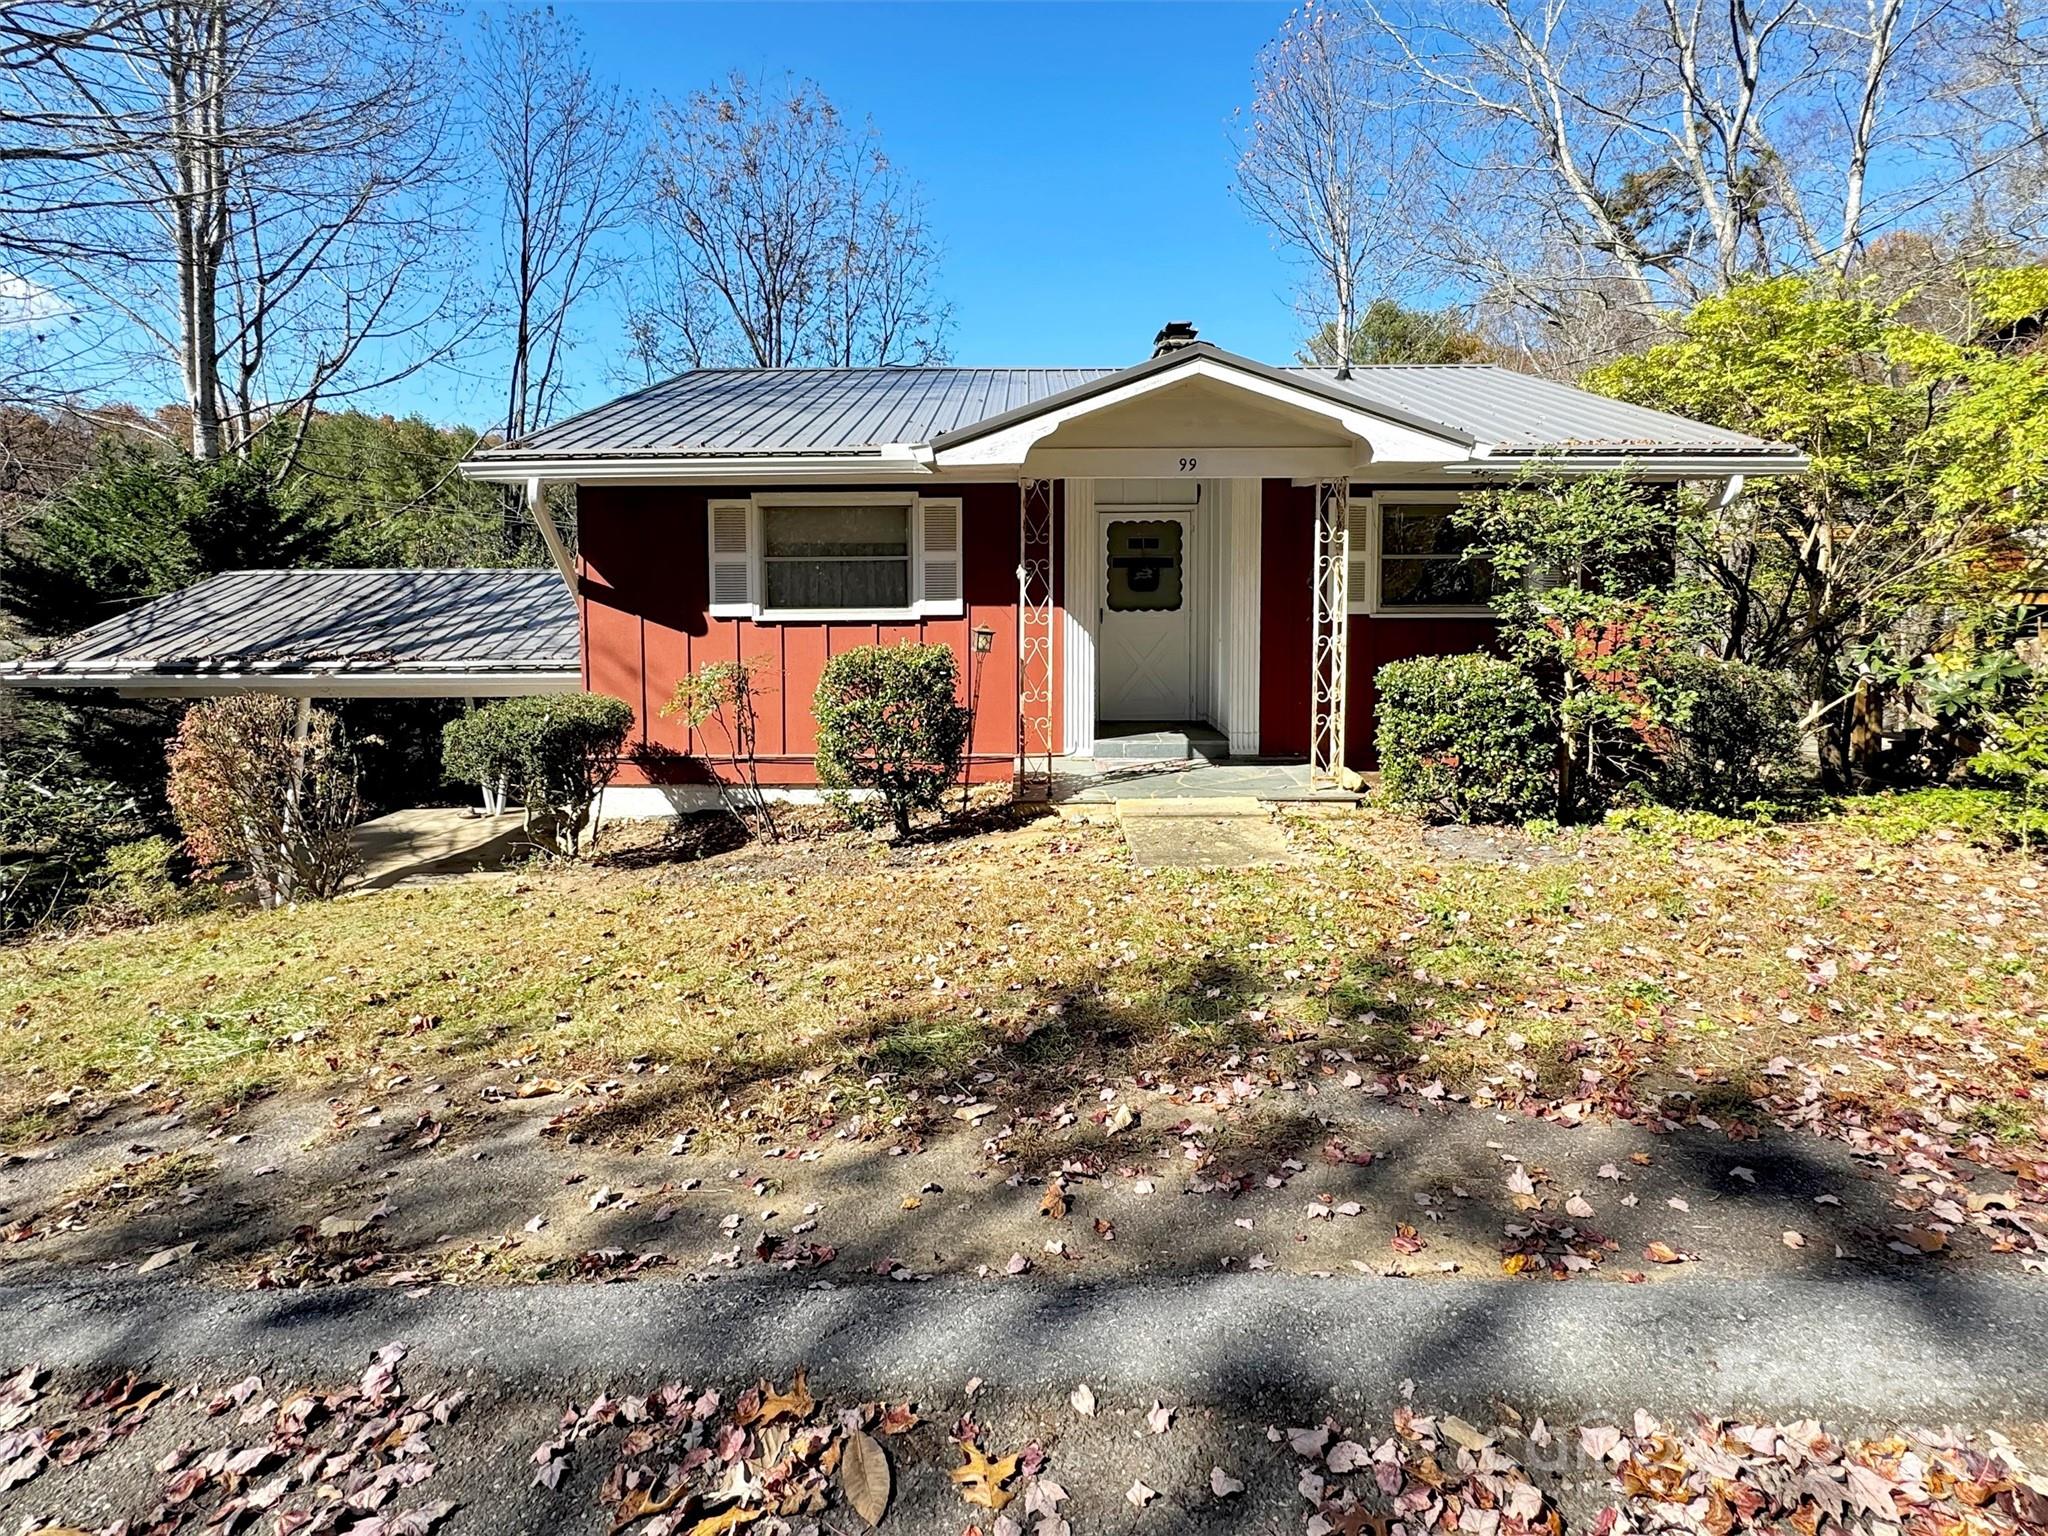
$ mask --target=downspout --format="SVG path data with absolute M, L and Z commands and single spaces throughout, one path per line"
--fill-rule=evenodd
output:
M 545 484 L 539 477 L 531 477 L 525 481 L 525 498 L 530 516 L 539 530 L 556 567 L 572 597 L 576 594 L 577 588 L 574 564 L 564 543 L 547 510 L 545 500 Z

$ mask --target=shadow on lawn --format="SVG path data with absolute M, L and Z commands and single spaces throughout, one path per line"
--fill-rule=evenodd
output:
M 1035 1284 L 1129 1273 L 1195 1279 L 1270 1264 L 1349 1275 L 1398 1267 L 1427 1278 L 1448 1260 L 1462 1277 L 1500 1276 L 1503 1258 L 1527 1252 L 1532 1286 L 1576 1252 L 1599 1266 L 1564 1283 L 1601 1284 L 1622 1270 L 1656 1271 L 1643 1252 L 1654 1241 L 1713 1264 L 1818 1278 L 1900 1267 L 1884 1245 L 1889 1190 L 1860 1177 L 1840 1147 L 1803 1134 L 1737 1142 L 1699 1129 L 1664 1136 L 1605 1124 L 1573 1126 L 1459 1106 L 1381 1102 L 1345 1080 L 1425 1070 L 1459 994 L 1404 978 L 1401 1003 L 1386 1000 L 1387 981 L 1404 976 L 1393 953 L 1353 955 L 1317 998 L 1274 1004 L 1259 973 L 1229 958 L 1194 953 L 1047 979 L 1004 1010 L 942 999 L 851 1014 L 829 1048 L 802 1037 L 740 1040 L 733 1051 L 635 1078 L 618 1096 L 455 1108 L 434 1129 L 392 1104 L 380 1129 L 329 1142 L 316 1131 L 326 1112 L 300 1105 L 315 1134 L 207 1146 L 214 1163 L 190 1202 L 114 1203 L 88 1211 L 86 1242 L 51 1246 L 100 1263 L 197 1241 L 209 1274 L 233 1276 L 295 1244 L 314 1250 L 313 1276 L 385 1247 L 393 1257 L 360 1276 L 368 1284 L 465 1244 L 667 1255 L 670 1271 L 728 1273 L 712 1256 L 737 1248 L 742 1272 L 760 1267 L 752 1247 L 799 1256 L 792 1289 L 821 1276 L 848 1284 L 895 1270 L 965 1275 L 1027 1257 Z M 1132 1082 L 1221 1090 L 1177 1105 L 1148 1096 L 1142 1122 L 1112 1138 L 1101 1119 Z M 1072 1211 L 1059 1222 L 1038 1214 L 1047 1180 L 1066 1172 Z M 581 1212 L 585 1191 L 635 1187 L 636 1206 Z M 721 1184 L 738 1165 L 778 1186 L 764 1197 Z M 1543 1208 L 1531 1212 L 1507 1185 L 1518 1165 L 1536 1182 Z M 365 1219 L 389 1207 L 365 1233 L 320 1234 L 323 1218 Z M 149 1148 L 113 1124 L 98 1131 L 106 1150 Z M 48 1200 L 0 1212 L 0 1224 L 48 1214 Z M 1573 1220 L 1562 1209 L 1572 1194 L 1590 1199 L 1597 1215 Z M 1405 1253 L 1393 1243 L 1405 1222 L 1427 1246 Z M 0 1248 L 0 1262 L 39 1256 L 34 1242 Z M 797 1231 L 807 1202 L 826 1207 L 816 1230 Z M 837 1255 L 814 1270 L 803 1252 L 824 1244 Z M 1141 1201 L 1126 1192 L 1143 1175 L 1161 1192 Z M 544 1211 L 547 1235 L 527 1240 L 521 1228 Z M 680 1162 L 666 1154 L 679 1133 L 693 1156 Z M 963 1107 L 995 1105 L 988 1116 L 963 1121 Z M 700 1188 L 669 1195 L 686 1169 Z M 290 1106 L 252 1109 L 251 1126 Z M 1908 1261 L 1924 1274 L 1948 1261 Z

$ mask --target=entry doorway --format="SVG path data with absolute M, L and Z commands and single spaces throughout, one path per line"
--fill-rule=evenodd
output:
M 1193 583 L 1189 580 L 1192 524 L 1186 512 L 1162 506 L 1120 506 L 1100 512 L 1098 547 L 1103 565 L 1098 637 L 1098 718 L 1105 721 L 1183 721 L 1195 717 Z

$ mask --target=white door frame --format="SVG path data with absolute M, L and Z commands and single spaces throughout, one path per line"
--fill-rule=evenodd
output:
M 1180 633 L 1181 667 L 1185 680 L 1177 706 L 1122 715 L 1121 719 L 1188 721 L 1207 711 L 1205 632 L 1207 628 L 1206 577 L 1208 562 L 1201 557 L 1201 519 L 1198 502 L 1121 502 L 1097 507 L 1096 555 L 1106 592 L 1108 560 L 1107 535 L 1113 522 L 1175 522 L 1181 530 L 1180 566 L 1181 596 L 1180 609 L 1168 612 Z M 1106 603 L 1097 609 L 1097 714 L 1101 720 L 1110 689 L 1103 673 L 1109 652 L 1101 637 L 1109 622 Z
M 1262 482 L 1256 479 L 1204 480 L 1190 529 L 1195 547 L 1184 589 L 1195 603 L 1194 706 L 1228 736 L 1232 756 L 1256 756 L 1259 751 L 1259 660 Z M 1064 481 L 1063 615 L 1061 637 L 1063 715 L 1062 748 L 1066 754 L 1086 757 L 1094 751 L 1098 701 L 1098 640 L 1104 576 L 1102 512 L 1130 510 L 1122 483 L 1072 477 Z

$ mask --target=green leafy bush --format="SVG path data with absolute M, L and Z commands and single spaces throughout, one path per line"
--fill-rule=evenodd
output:
M 116 844 L 108 849 L 94 877 L 82 911 L 86 922 L 110 926 L 143 926 L 204 910 L 218 899 L 218 892 L 209 887 L 194 887 L 183 878 L 185 858 L 177 843 L 167 837 L 153 836 Z
M 1386 664 L 1377 674 L 1378 701 L 1376 739 L 1384 791 L 1393 800 L 1441 820 L 1515 822 L 1556 812 L 1554 769 L 1557 746 L 1551 711 L 1531 680 L 1514 664 L 1483 654 L 1420 657 Z
M 1973 776 L 2012 786 L 2018 793 L 2025 839 L 2032 840 L 2035 820 L 2048 821 L 2048 744 L 2048 672 L 2035 671 L 2023 696 L 2009 709 L 1991 716 L 1992 734 L 1983 751 L 1970 763 Z
M 449 779 L 504 787 L 524 805 L 527 830 L 542 847 L 571 858 L 579 855 L 600 795 L 614 773 L 633 722 L 631 705 L 608 695 L 583 693 L 511 698 L 496 701 L 447 723 L 443 732 L 443 769 Z
M 1801 713 L 1800 692 L 1789 676 L 1761 667 L 1695 655 L 1665 657 L 1651 685 L 1664 725 L 1656 734 L 1657 799 L 1667 806 L 1732 814 L 1768 795 L 1793 773 Z
M 146 830 L 134 799 L 112 785 L 82 776 L 61 754 L 35 756 L 12 751 L 0 760 L 0 927 L 19 932 L 60 916 L 87 899 L 102 874 L 111 849 Z
M 825 666 L 813 703 L 818 726 L 817 765 L 821 782 L 857 825 L 874 826 L 891 819 L 899 837 L 908 835 L 914 813 L 940 809 L 949 786 L 958 778 L 967 744 L 970 712 L 958 702 L 959 670 L 950 647 L 909 643 L 860 647 L 834 655 Z M 867 798 L 854 798 L 853 790 L 870 792 Z
M 1841 813 L 1862 823 L 1874 838 L 1901 846 L 1929 836 L 1953 835 L 1993 849 L 2048 841 L 2048 808 L 2028 805 L 2019 795 L 2000 789 L 1982 788 L 1929 787 L 1914 790 L 1850 797 L 1841 802 Z
M 170 752 L 169 799 L 191 857 L 201 866 L 240 867 L 265 906 L 338 895 L 361 864 L 351 833 L 360 813 L 357 765 L 335 718 L 325 710 L 310 710 L 303 744 L 298 731 L 300 701 L 275 695 L 247 693 L 202 701 L 187 709 Z

